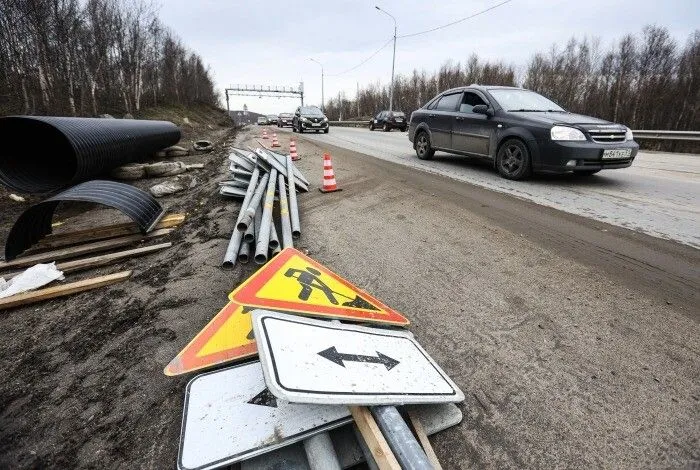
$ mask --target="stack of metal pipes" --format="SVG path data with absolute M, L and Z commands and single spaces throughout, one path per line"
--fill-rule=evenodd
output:
M 259 148 L 246 150 L 233 148 L 229 157 L 232 179 L 220 183 L 220 195 L 243 199 L 233 232 L 224 257 L 223 268 L 232 269 L 237 262 L 246 263 L 252 258 L 257 264 L 264 264 L 284 248 L 292 247 L 301 234 L 297 198 L 297 192 L 308 192 L 309 182 L 293 163 L 290 155 L 283 155 L 264 148 Z M 279 214 L 279 224 L 276 224 L 274 214 Z M 275 205 L 279 210 L 275 212 Z

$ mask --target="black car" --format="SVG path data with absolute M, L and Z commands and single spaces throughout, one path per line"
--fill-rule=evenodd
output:
M 408 124 L 404 113 L 400 111 L 382 111 L 369 121 L 369 128 L 372 132 L 375 128 L 380 128 L 387 132 L 393 129 L 398 129 L 404 132 L 407 130 Z
M 292 128 L 294 132 L 304 133 L 302 132 L 313 130 L 317 132 L 323 131 L 325 133 L 329 133 L 329 126 L 328 119 L 318 107 L 312 106 L 300 106 L 297 109 L 293 118 Z
M 278 116 L 277 121 L 277 126 L 280 127 L 292 127 L 293 117 L 294 115 L 291 113 L 282 113 Z
M 622 125 L 591 117 L 569 113 L 550 100 L 530 90 L 511 87 L 473 85 L 444 91 L 411 115 L 408 136 L 419 158 L 431 159 L 437 150 L 489 159 L 502 176 L 509 179 L 524 179 L 533 172 L 573 173 L 583 175 L 592 175 L 603 169 L 625 168 L 631 165 L 639 149 L 630 129 Z

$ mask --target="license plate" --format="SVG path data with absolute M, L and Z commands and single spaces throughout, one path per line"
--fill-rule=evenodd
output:
M 314 127 L 318 127 L 322 124 L 318 123 L 312 123 L 312 126 Z
M 397 118 L 396 121 L 399 122 L 403 121 L 403 118 Z
M 602 158 L 606 160 L 611 159 L 626 159 L 630 158 L 631 154 L 631 149 L 609 149 L 603 151 Z

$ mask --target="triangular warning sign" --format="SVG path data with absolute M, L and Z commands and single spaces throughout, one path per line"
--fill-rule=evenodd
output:
M 307 314 L 312 316 L 327 317 L 366 322 L 400 325 L 406 325 L 410 322 L 400 314 L 315 261 L 293 248 L 286 248 L 232 292 L 228 298 L 241 305 Z
M 165 375 L 173 376 L 209 367 L 234 360 L 246 358 L 257 354 L 257 346 L 252 333 L 251 314 L 245 308 L 230 301 L 164 369 Z

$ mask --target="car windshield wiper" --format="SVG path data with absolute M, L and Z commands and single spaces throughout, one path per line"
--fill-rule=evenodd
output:
M 568 111 L 562 110 L 557 110 L 549 109 L 551 110 L 546 110 L 546 112 L 550 112 L 563 113 L 568 113 Z
M 508 110 L 508 112 L 546 112 L 546 110 L 530 109 L 514 109 L 512 110 Z

